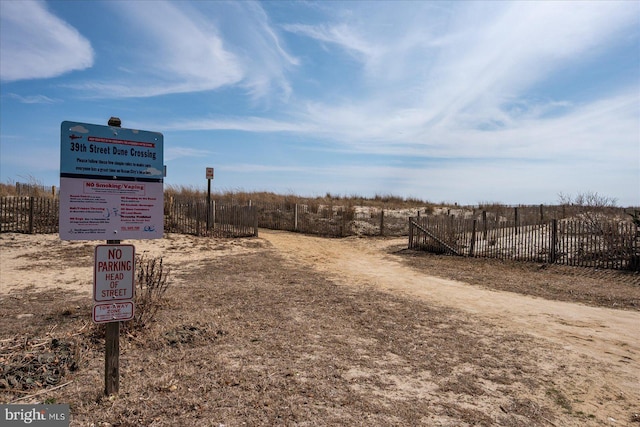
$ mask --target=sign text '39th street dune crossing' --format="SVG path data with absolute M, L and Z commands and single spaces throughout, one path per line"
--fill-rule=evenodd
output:
M 66 121 L 61 123 L 60 198 L 60 235 L 63 240 L 155 239 L 163 237 L 163 137 L 162 133 Z

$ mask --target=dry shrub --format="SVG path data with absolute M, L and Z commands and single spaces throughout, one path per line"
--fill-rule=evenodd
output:
M 134 319 L 125 325 L 133 329 L 142 328 L 154 320 L 157 313 L 162 304 L 164 297 L 169 285 L 168 277 L 170 270 L 164 267 L 162 258 L 149 258 L 144 254 L 140 255 L 136 255 L 135 302 L 135 308 Z
M 4 183 L 0 183 L 0 197 L 12 196 L 35 197 L 56 197 L 57 190 L 55 186 L 50 186 L 42 184 L 42 182 L 32 176 L 27 176 L 19 178 L 23 181 L 21 182 L 12 180 L 8 180 Z
M 38 338 L 32 338 L 22 335 L 18 335 L 10 339 L 2 340 L 0 346 L 0 392 L 12 392 L 20 394 L 24 394 L 29 391 L 59 385 L 68 372 L 76 371 L 81 363 L 85 349 L 77 337 L 68 335 L 61 338 L 50 337 Z
M 288 209 L 292 209 L 294 205 L 308 205 L 311 213 L 318 213 L 318 206 L 369 206 L 387 209 L 415 208 L 417 206 L 423 206 L 425 211 L 433 211 L 435 204 L 413 197 L 406 198 L 389 194 L 377 194 L 373 197 L 367 197 L 354 194 L 347 196 L 338 195 L 327 192 L 324 196 L 308 197 L 297 195 L 293 193 L 281 194 L 265 191 L 248 192 L 240 189 L 223 189 L 217 188 L 212 191 L 211 198 L 219 203 L 242 205 L 261 205 L 282 204 Z M 204 198 L 207 194 L 206 188 L 200 188 L 196 186 L 187 186 L 165 185 L 165 198 Z

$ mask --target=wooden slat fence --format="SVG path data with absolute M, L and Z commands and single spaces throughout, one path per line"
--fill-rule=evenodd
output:
M 614 269 L 640 270 L 640 230 L 631 221 L 611 220 L 548 219 L 541 221 L 548 213 L 539 207 L 537 219 L 535 209 L 523 216 L 516 207 L 509 218 L 509 211 L 492 213 L 482 212 L 469 218 L 450 216 L 428 216 L 408 218 L 409 247 L 444 253 L 456 253 L 466 256 L 487 257 Z M 165 231 L 206 236 L 240 237 L 257 235 L 259 227 L 338 237 L 362 233 L 357 228 L 363 220 L 353 209 L 340 206 L 289 204 L 262 204 L 258 206 L 225 205 L 212 201 L 208 209 L 205 199 L 166 197 L 165 202 Z M 9 196 L 0 198 L 0 232 L 41 233 L 58 233 L 59 199 L 51 197 L 28 197 Z M 381 212 L 370 217 L 370 228 L 379 230 L 376 234 L 386 234 L 391 232 L 392 215 Z
M 43 197 L 49 195 L 54 197 L 57 193 L 57 188 L 54 186 L 47 186 L 36 184 L 24 183 L 16 182 L 15 186 L 16 194 L 17 196 L 28 197 Z
M 58 226 L 59 201 L 57 198 L 41 197 L 27 197 L 10 196 L 6 197 L 0 197 L 0 232 L 35 233 L 58 233 Z
M 299 232 L 304 233 L 335 237 L 342 237 L 350 234 L 349 229 L 350 222 L 353 216 L 352 211 L 342 207 L 310 205 L 290 203 L 262 203 L 257 205 L 258 219 L 258 226 L 264 228 Z
M 409 248 L 424 250 L 436 253 L 446 253 L 466 256 L 494 258 L 506 260 L 528 261 L 576 266 L 640 271 L 640 229 L 631 222 L 601 220 L 597 222 L 570 219 L 560 220 L 555 219 L 536 224 L 523 225 L 514 220 L 500 221 L 481 221 L 474 219 L 464 219 L 449 217 L 424 217 L 409 219 Z
M 235 206 L 222 205 L 213 201 L 208 205 L 206 200 L 183 198 L 168 198 L 165 202 L 165 231 L 175 233 L 222 237 L 246 237 L 258 235 L 257 210 L 251 206 Z
M 255 208 L 244 206 L 230 206 L 211 203 L 209 223 L 207 228 L 207 203 L 203 200 L 166 198 L 164 212 L 165 232 L 171 232 L 207 236 L 234 237 L 257 236 L 258 229 L 256 212 Z M 31 197 L 10 197 L 0 197 L 0 232 L 35 233 L 57 233 L 59 229 L 58 221 L 59 209 L 59 199 L 55 198 Z

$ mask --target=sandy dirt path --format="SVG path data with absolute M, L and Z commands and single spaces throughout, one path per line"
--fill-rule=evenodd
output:
M 619 387 L 633 401 L 640 402 L 640 312 L 609 309 L 531 297 L 509 292 L 501 292 L 423 274 L 403 264 L 388 253 L 390 248 L 403 245 L 407 238 L 385 239 L 328 239 L 276 231 L 262 230 L 260 236 L 268 241 L 281 252 L 283 256 L 293 262 L 306 264 L 346 285 L 370 285 L 392 292 L 398 292 L 418 297 L 435 304 L 459 309 L 475 317 L 520 333 L 529 334 L 558 344 L 565 350 L 562 355 L 584 360 L 585 375 L 589 375 L 590 366 L 599 365 L 606 366 L 611 375 L 606 378 L 599 377 L 597 382 L 606 381 L 611 383 L 612 387 Z

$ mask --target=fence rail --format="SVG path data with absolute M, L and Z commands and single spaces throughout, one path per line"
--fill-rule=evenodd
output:
M 423 217 L 409 219 L 409 248 L 424 250 L 436 253 L 449 253 L 462 256 L 494 258 L 508 260 L 528 261 L 586 267 L 640 271 L 640 229 L 633 223 L 610 220 L 589 221 L 568 219 L 562 220 L 555 219 L 535 224 L 522 225 L 515 221 L 479 221 L 475 219 L 467 219 Z
M 58 232 L 59 199 L 56 198 L 28 197 L 0 197 L 0 232 L 41 233 L 54 233 Z
M 259 227 L 281 230 L 302 232 L 303 233 L 335 237 L 342 237 L 350 234 L 348 227 L 350 223 L 351 215 L 350 211 L 344 207 L 324 206 L 300 204 L 274 203 L 262 203 L 257 205 L 258 223 Z
M 165 231 L 170 232 L 205 236 L 228 237 L 245 237 L 258 235 L 258 227 L 256 209 L 250 206 L 224 205 L 212 201 L 208 204 L 206 200 L 202 200 L 183 198 L 169 198 L 165 203 Z
M 356 208 L 339 206 L 285 203 L 242 206 L 221 204 L 213 201 L 208 206 L 206 200 L 184 197 L 166 197 L 164 209 L 165 231 L 206 236 L 236 237 L 256 236 L 260 227 L 337 237 L 352 235 L 409 235 L 409 248 L 469 256 L 519 260 L 614 269 L 640 270 L 640 229 L 629 221 L 622 220 L 624 212 L 614 212 L 616 220 L 551 219 L 541 207 L 527 215 L 516 208 L 511 216 L 477 211 L 470 215 L 456 215 L 453 211 L 447 216 L 427 216 L 408 217 L 406 212 L 378 209 L 360 211 Z M 59 199 L 50 197 L 10 197 L 0 197 L 0 232 L 43 233 L 58 233 Z
M 206 236 L 229 237 L 237 237 L 256 236 L 258 228 L 256 220 L 256 209 L 245 206 L 229 206 L 212 203 L 211 210 L 207 211 L 207 202 L 200 200 L 177 200 L 169 198 L 165 201 L 164 214 L 165 232 L 170 232 Z M 55 198 L 27 197 L 17 197 L 0 197 L 0 232 L 35 233 L 57 233 L 59 229 L 59 199 Z

